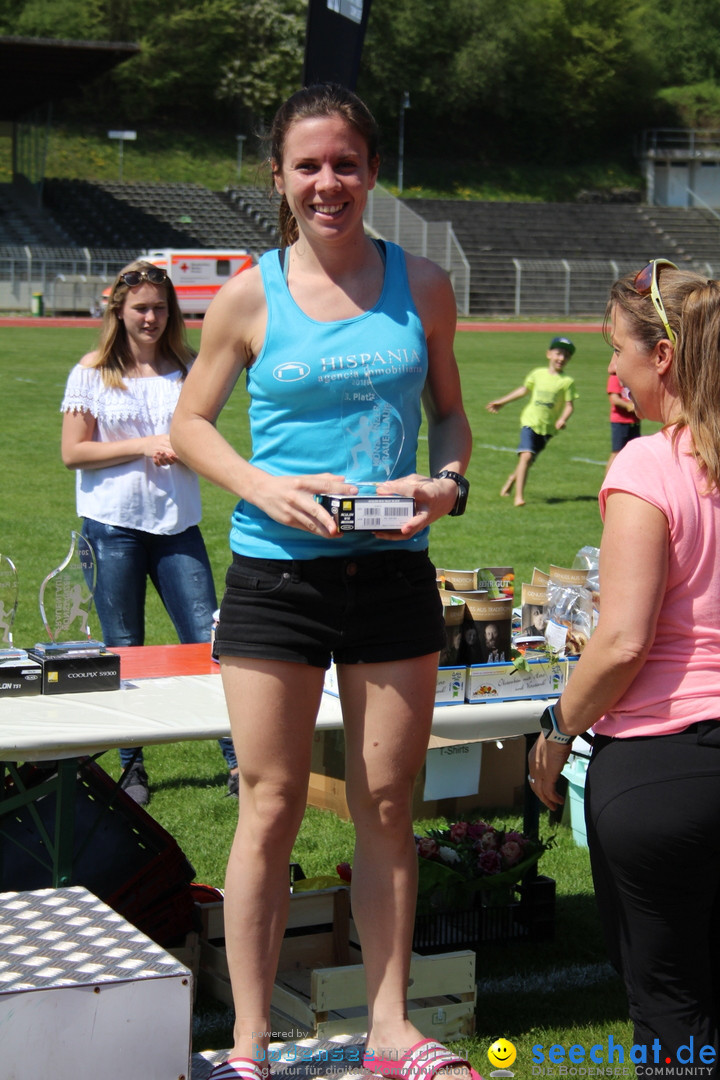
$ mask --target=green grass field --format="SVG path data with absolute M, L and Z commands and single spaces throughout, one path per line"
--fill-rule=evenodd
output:
M 466 405 L 474 433 L 474 451 L 468 474 L 472 486 L 468 512 L 462 519 L 446 519 L 433 526 L 431 552 L 437 564 L 457 568 L 491 565 L 514 566 L 518 583 L 529 579 L 533 566 L 570 565 L 581 546 L 599 544 L 601 529 L 596 497 L 609 451 L 608 407 L 605 389 L 609 349 L 597 331 L 574 334 L 577 351 L 568 368 L 581 395 L 567 430 L 552 441 L 531 471 L 523 509 L 498 496 L 502 481 L 514 466 L 521 404 L 510 405 L 495 417 L 485 411 L 485 403 L 520 384 L 530 369 L 543 363 L 549 339 L 562 325 L 540 332 L 458 332 L 456 342 Z M 529 1076 L 530 1048 L 536 1043 L 584 1044 L 605 1043 L 609 1035 L 629 1048 L 632 1042 L 623 990 L 608 969 L 597 926 L 586 850 L 575 847 L 567 824 L 557 828 L 558 843 L 543 858 L 540 870 L 558 881 L 557 932 L 555 943 L 487 946 L 478 957 L 480 988 L 477 1035 L 466 1046 L 478 1071 L 487 1071 L 486 1049 L 498 1036 L 512 1040 L 519 1052 L 515 1075 Z M 59 451 L 61 420 L 59 409 L 68 370 L 96 341 L 94 329 L 4 328 L 0 328 L 0 459 L 4 468 L 0 492 L 0 552 L 15 561 L 21 581 L 14 643 L 27 647 L 44 638 L 38 603 L 38 586 L 68 551 L 71 530 L 80 524 L 75 514 L 74 476 L 62 467 Z M 147 749 L 146 756 L 152 791 L 150 812 L 175 836 L 195 868 L 197 879 L 221 887 L 236 814 L 236 802 L 225 797 L 225 765 L 215 742 L 192 742 Z M 352 860 L 353 828 L 330 813 L 309 808 L 293 855 L 309 875 L 333 871 L 336 861 Z M 204 532 L 220 594 L 228 557 L 227 531 L 233 500 L 229 495 L 204 483 Z M 215 1002 L 199 999 L 195 1019 L 195 1050 L 229 1046 L 230 1013 Z M 246 394 L 240 383 L 221 417 L 220 428 L 243 451 L 247 451 Z M 175 641 L 173 628 L 151 589 L 148 595 L 147 644 Z M 117 754 L 100 759 L 104 768 L 118 776 Z M 541 832 L 552 831 L 544 814 Z M 195 344 L 200 331 L 190 331 Z
M 609 450 L 609 429 L 605 385 L 609 351 L 598 332 L 576 334 L 577 352 L 567 369 L 575 378 L 580 397 L 568 428 L 554 439 L 531 470 L 524 509 L 515 509 L 511 500 L 497 497 L 502 482 L 514 466 L 521 404 L 516 402 L 494 416 L 485 411 L 486 402 L 520 384 L 530 367 L 542 364 L 551 332 L 458 332 L 456 342 L 466 405 L 474 433 L 474 452 L 468 473 L 472 486 L 468 510 L 463 519 L 446 519 L 433 526 L 431 553 L 439 566 L 513 565 L 518 583 L 527 579 L 534 565 L 568 565 L 582 545 L 598 543 L 601 530 L 596 498 Z M 68 370 L 96 341 L 94 329 L 4 328 L 0 330 L 0 450 L 4 467 L 0 500 L 0 551 L 14 559 L 20 576 L 21 596 L 14 632 L 18 644 L 33 644 L 42 633 L 37 599 L 40 582 L 68 551 L 70 530 L 79 526 L 74 507 L 74 475 L 63 468 L 59 453 L 61 421 L 59 407 Z M 204 515 L 203 529 L 220 593 L 228 557 L 227 532 L 233 500 L 227 493 L 203 483 Z M 219 427 L 242 450 L 247 450 L 246 395 L 241 382 L 222 415 Z M 173 641 L 172 626 L 150 595 L 147 643 Z M 199 340 L 199 330 L 190 330 L 194 342 Z

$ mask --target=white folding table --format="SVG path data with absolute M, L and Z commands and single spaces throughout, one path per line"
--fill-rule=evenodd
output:
M 54 838 L 45 838 L 52 850 L 53 886 L 72 885 L 73 811 L 75 780 L 80 759 L 96 756 L 110 749 L 202 739 L 216 739 L 231 734 L 221 679 L 211 658 L 209 645 L 176 645 L 112 650 L 121 654 L 121 689 L 113 691 L 50 695 L 0 699 L 0 843 L 2 839 L 2 816 L 24 807 L 53 792 L 57 800 Z M 432 734 L 457 741 L 505 739 L 518 736 L 537 737 L 539 718 L 548 700 L 537 699 L 442 706 L 435 707 Z M 49 779 L 29 788 L 24 786 L 18 763 L 56 761 L 58 771 Z M 317 728 L 342 728 L 340 700 L 324 692 L 317 720 Z M 526 824 L 537 802 L 525 794 Z M 13 882 L 0 882 L 0 889 L 13 889 Z

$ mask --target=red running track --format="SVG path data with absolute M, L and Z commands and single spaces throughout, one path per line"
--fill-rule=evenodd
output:
M 496 331 L 525 332 L 530 331 L 551 333 L 556 331 L 566 333 L 602 333 L 602 323 L 567 323 L 562 321 L 525 323 L 470 321 L 457 323 L 457 331 Z M 99 329 L 101 320 L 88 317 L 56 317 L 13 316 L 0 318 L 0 327 L 36 327 L 53 328 L 64 327 L 81 328 L 85 327 Z M 186 320 L 186 326 L 190 328 L 202 327 L 202 319 Z

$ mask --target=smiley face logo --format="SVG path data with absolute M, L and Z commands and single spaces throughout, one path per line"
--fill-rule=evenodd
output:
M 490 1064 L 496 1068 L 503 1069 L 508 1069 L 512 1066 L 516 1059 L 517 1054 L 515 1046 L 511 1042 L 504 1038 L 500 1038 L 493 1043 L 488 1050 L 487 1054 Z

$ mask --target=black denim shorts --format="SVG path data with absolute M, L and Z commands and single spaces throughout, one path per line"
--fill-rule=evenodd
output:
M 235 554 L 226 576 L 226 587 L 215 637 L 216 655 L 293 661 L 327 669 L 332 657 L 339 663 L 369 663 L 408 659 L 439 651 L 445 644 L 444 621 L 435 570 L 426 551 L 416 552 L 403 549 L 349 558 L 325 557 L 306 561 L 256 559 Z

